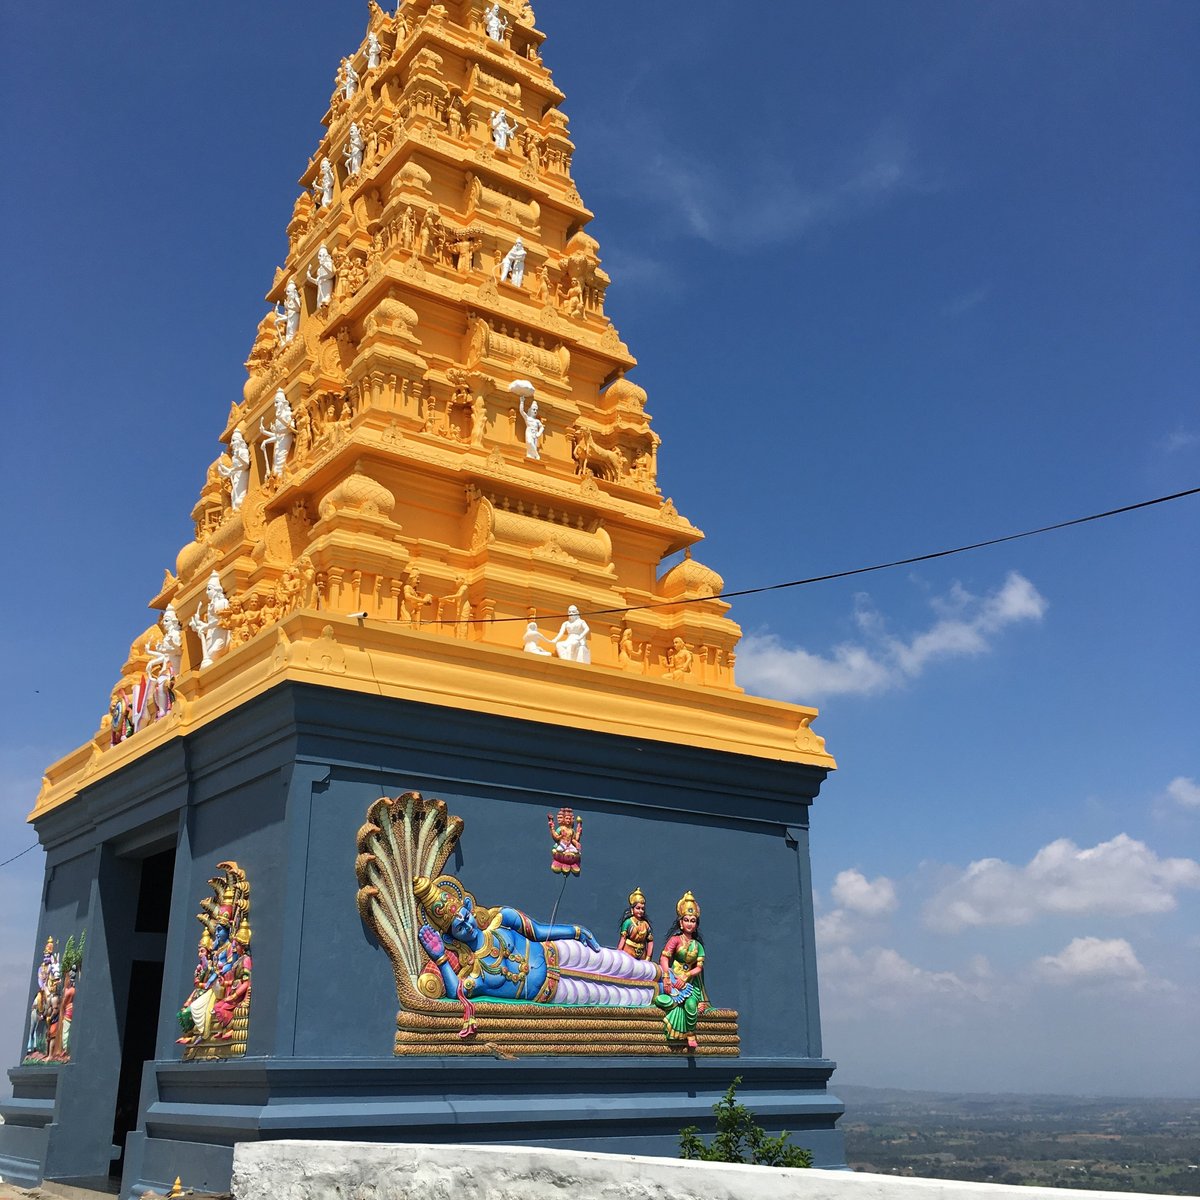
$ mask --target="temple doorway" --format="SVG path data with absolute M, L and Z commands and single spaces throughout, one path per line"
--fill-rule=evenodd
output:
M 137 1126 L 143 1069 L 146 1062 L 155 1059 L 163 984 L 166 938 L 169 922 L 176 847 L 172 846 L 141 859 L 137 905 L 132 934 L 127 943 L 129 948 L 127 1001 L 121 1043 L 121 1058 L 112 1136 L 112 1142 L 118 1153 L 111 1163 L 110 1177 L 119 1181 L 123 1172 L 126 1138 Z

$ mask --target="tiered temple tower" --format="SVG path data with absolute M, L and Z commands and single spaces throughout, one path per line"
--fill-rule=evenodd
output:
M 679 1126 L 700 1118 L 736 1073 L 762 1116 L 801 1133 L 825 1163 L 841 1161 L 817 1015 L 807 837 L 807 809 L 833 761 L 810 726 L 816 711 L 749 697 L 734 683 L 738 626 L 728 617 L 721 578 L 690 555 L 702 536 L 661 493 L 646 393 L 626 376 L 636 364 L 605 311 L 608 278 L 571 170 L 573 146 L 529 4 L 412 0 L 393 16 L 372 3 L 365 41 L 341 66 L 321 139 L 304 171 L 240 399 L 233 401 L 193 516 L 196 531 L 150 604 L 164 616 L 135 639 L 98 733 L 48 771 L 32 817 L 49 857 L 39 944 L 88 929 L 88 951 L 75 995 L 69 1059 L 19 1067 L 0 1140 L 0 1176 L 90 1179 L 108 1172 L 111 1145 L 123 1152 L 126 1189 L 170 1182 L 222 1187 L 233 1140 L 271 1136 L 462 1137 L 668 1151 Z M 677 897 L 687 889 L 704 905 L 707 990 L 715 996 L 693 1047 L 666 1042 L 658 1017 L 583 1027 L 533 1014 L 519 1032 L 480 1005 L 485 1040 L 460 1037 L 419 990 L 364 896 L 364 820 L 371 801 L 413 790 L 443 798 L 466 827 L 451 863 L 481 898 L 546 915 L 561 881 L 545 867 L 545 810 L 569 806 L 587 819 L 587 864 L 562 901 L 562 913 L 594 925 L 603 943 L 631 888 L 645 888 L 663 946 Z M 231 863 L 254 890 L 253 1003 L 246 967 L 233 1038 L 206 1026 L 180 1051 L 174 1014 L 195 981 L 194 908 L 213 872 Z M 449 1091 L 476 1098 L 470 1121 L 447 1108 Z M 204 936 L 220 945 L 220 881 Z M 286 1120 L 270 1112 L 281 1094 L 293 1097 Z

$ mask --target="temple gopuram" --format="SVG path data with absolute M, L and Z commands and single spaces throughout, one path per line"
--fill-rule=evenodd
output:
M 0 1178 L 19 1184 L 120 1182 L 124 1197 L 171 1187 L 226 1190 L 235 1142 L 282 1138 L 523 1144 L 676 1156 L 681 1126 L 711 1127 L 711 1106 L 740 1075 L 740 1096 L 769 1130 L 788 1129 L 822 1167 L 845 1163 L 819 1023 L 808 834 L 810 806 L 834 762 L 812 725 L 816 710 L 749 696 L 735 682 L 738 637 L 718 574 L 692 554 L 704 536 L 658 487 L 659 444 L 631 354 L 606 312 L 609 278 L 572 173 L 573 142 L 529 3 L 411 0 L 393 15 L 371 3 L 362 43 L 341 62 L 321 138 L 304 168 L 239 395 L 212 402 L 219 447 L 191 513 L 194 531 L 148 604 L 156 619 L 133 637 L 93 736 L 48 769 L 31 817 L 47 859 L 28 1006 L 0 1128 Z

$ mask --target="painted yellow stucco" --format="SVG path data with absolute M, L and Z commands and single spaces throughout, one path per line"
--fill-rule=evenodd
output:
M 644 390 L 626 377 L 636 363 L 605 312 L 606 274 L 571 172 L 572 141 L 527 5 L 499 42 L 439 4 L 418 2 L 391 16 L 371 5 L 370 29 L 383 49 L 378 67 L 367 67 L 365 44 L 355 57 L 356 89 L 338 84 L 287 228 L 288 252 L 265 298 L 282 309 L 293 281 L 294 330 L 273 306 L 262 318 L 246 364 L 248 377 L 219 434 L 227 449 L 239 431 L 251 453 L 245 497 L 234 505 L 228 452 L 213 462 L 192 514 L 196 535 L 180 552 L 150 607 L 174 610 L 185 631 L 174 707 L 115 745 L 107 714 L 91 741 L 49 768 L 33 817 L 70 800 L 82 787 L 164 742 L 218 718 L 284 679 L 827 767 L 835 765 L 810 727 L 815 710 L 748 697 L 734 682 L 739 626 L 729 618 L 721 577 L 690 555 L 703 536 L 657 488 L 657 448 Z M 590 626 L 591 665 L 521 652 L 528 621 L 552 638 L 573 603 Z M 214 576 L 229 604 L 219 620 L 229 643 L 207 666 L 191 619 L 205 615 Z M 156 624 L 137 636 L 113 693 L 128 693 L 144 675 L 162 631 Z M 531 458 L 520 412 L 521 380 L 532 386 L 546 430 Z M 282 392 L 295 438 L 285 463 L 272 462 L 269 438 Z M 321 246 L 336 272 L 328 302 L 320 305 Z M 514 286 L 511 252 L 519 237 L 524 247 L 523 279 Z M 362 141 L 362 165 L 352 174 L 352 124 Z M 662 559 L 681 550 L 687 556 L 660 574 Z M 493 133 L 501 111 L 514 134 Z

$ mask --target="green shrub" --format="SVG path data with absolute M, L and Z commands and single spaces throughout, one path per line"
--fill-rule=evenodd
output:
M 681 1159 L 748 1164 L 777 1167 L 809 1168 L 813 1164 L 810 1150 L 787 1144 L 790 1134 L 786 1131 L 775 1137 L 770 1136 L 756 1123 L 753 1111 L 736 1101 L 736 1091 L 743 1078 L 739 1076 L 734 1079 L 722 1100 L 713 1106 L 716 1122 L 716 1133 L 711 1143 L 706 1145 L 699 1135 L 698 1127 L 690 1126 L 680 1131 Z

